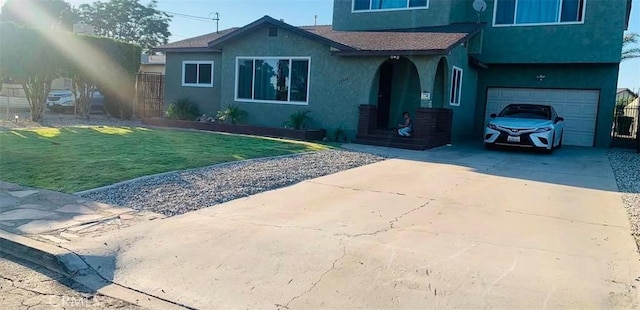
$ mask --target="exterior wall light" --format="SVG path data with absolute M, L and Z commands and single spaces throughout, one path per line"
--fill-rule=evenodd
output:
M 546 78 L 546 77 L 547 76 L 541 74 L 536 77 L 540 83 L 541 82 Z
M 399 56 L 392 55 L 391 57 L 390 55 L 390 59 L 395 60 L 397 60 L 401 57 Z

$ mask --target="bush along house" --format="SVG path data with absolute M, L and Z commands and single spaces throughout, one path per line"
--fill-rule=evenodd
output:
M 187 97 L 196 102 L 203 113 L 214 115 L 231 104 L 247 112 L 246 123 L 270 127 L 281 127 L 291 114 L 309 110 L 313 127 L 324 128 L 331 132 L 339 128 L 349 139 L 363 143 L 417 149 L 423 149 L 469 139 L 480 140 L 488 116 L 510 103 L 552 104 L 565 120 L 564 145 L 605 147 L 609 145 L 623 33 L 628 24 L 632 0 L 484 0 L 334 0 L 333 25 L 297 26 L 266 16 L 250 24 L 160 46 L 155 50 L 166 54 L 166 74 L 165 103 Z M 402 122 L 402 111 L 408 111 L 413 120 L 414 133 L 411 138 L 396 137 L 393 128 Z

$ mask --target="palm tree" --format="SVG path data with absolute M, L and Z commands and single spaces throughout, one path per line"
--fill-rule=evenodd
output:
M 640 58 L 640 48 L 630 46 L 637 44 L 640 37 L 639 33 L 626 33 L 623 38 L 623 46 L 621 58 L 621 62 L 627 59 Z

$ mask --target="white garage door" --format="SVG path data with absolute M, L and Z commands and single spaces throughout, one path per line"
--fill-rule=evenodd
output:
M 563 144 L 567 145 L 582 146 L 593 146 L 597 112 L 599 99 L 599 91 L 595 90 L 571 90 L 549 89 L 509 88 L 489 88 L 487 95 L 485 123 L 489 121 L 489 115 L 493 113 L 497 113 L 508 104 L 517 103 L 544 104 L 550 105 L 554 107 L 560 116 L 564 117 L 565 121 L 565 129 L 564 133 Z

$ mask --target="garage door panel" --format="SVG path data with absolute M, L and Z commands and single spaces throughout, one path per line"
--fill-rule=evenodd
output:
M 529 98 L 534 101 L 539 102 L 544 102 L 548 101 L 549 97 L 549 94 L 544 92 L 541 92 L 529 91 Z
M 593 135 L 594 129 L 595 131 L 595 126 L 592 120 L 582 119 L 578 119 L 576 120 L 572 120 L 569 122 L 565 121 L 565 132 L 586 133 Z
M 591 146 L 593 143 L 593 134 L 591 133 L 577 133 L 569 135 L 568 136 L 565 131 L 565 134 L 563 138 L 563 143 L 564 145 L 585 146 Z
M 594 138 L 599 97 L 599 91 L 591 90 L 532 89 L 524 88 L 488 88 L 487 93 L 485 123 L 488 122 L 490 114 L 500 112 L 503 108 L 509 104 L 517 103 L 544 104 L 553 106 L 557 111 L 559 115 L 565 118 L 565 130 L 563 143 L 568 145 L 587 146 L 592 146 Z

